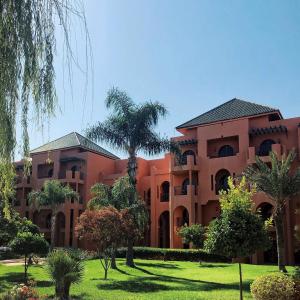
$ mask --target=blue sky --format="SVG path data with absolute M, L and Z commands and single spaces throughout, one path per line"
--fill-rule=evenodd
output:
M 56 61 L 57 79 L 57 87 L 60 109 L 49 128 L 45 128 L 43 134 L 31 126 L 31 148 L 73 131 L 83 133 L 87 125 L 106 119 L 107 113 L 104 104 L 104 100 L 108 89 L 114 85 L 126 90 L 131 97 L 138 102 L 150 99 L 159 101 L 166 105 L 169 111 L 168 117 L 160 123 L 157 129 L 160 133 L 170 136 L 177 135 L 174 127 L 230 99 L 235 97 L 279 108 L 285 117 L 300 116 L 300 1 L 253 1 L 171 0 L 86 0 L 85 4 L 87 21 L 93 54 L 94 89 L 90 78 L 87 88 L 86 99 L 84 101 L 84 76 L 74 67 L 72 91 L 68 82 L 63 83 L 62 53 L 60 39 L 57 45 L 58 56 Z M 76 54 L 81 62 L 85 55 L 83 42 L 78 28 L 74 25 L 74 32 L 80 34 L 76 41 Z

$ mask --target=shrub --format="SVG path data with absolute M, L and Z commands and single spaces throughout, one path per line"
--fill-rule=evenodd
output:
M 60 300 L 64 300 L 69 299 L 69 295 L 70 287 L 72 283 L 78 283 L 82 280 L 84 268 L 82 260 L 78 260 L 73 257 L 66 251 L 62 249 L 53 250 L 49 255 L 47 259 L 47 270 L 55 285 L 55 294 Z
M 38 295 L 36 291 L 31 285 L 19 284 L 14 286 L 13 285 L 12 289 L 5 294 L 1 296 L 0 300 L 23 300 L 30 299 L 32 300 L 39 299 Z
M 189 249 L 166 249 L 162 248 L 142 247 L 134 247 L 134 258 L 143 259 L 169 260 L 170 261 L 193 261 L 197 262 L 201 260 L 201 261 L 212 262 L 228 262 L 229 260 L 224 257 L 219 255 L 211 254 L 203 250 Z M 126 258 L 126 248 L 121 248 L 117 250 L 117 257 L 122 258 Z
M 251 285 L 251 293 L 254 299 L 259 300 L 284 300 L 295 299 L 295 284 L 292 278 L 288 276 L 283 274 L 278 273 L 276 274 L 270 274 L 261 276 L 257 278 Z
M 203 248 L 205 233 L 205 228 L 200 224 L 191 224 L 193 225 L 189 226 L 186 225 L 180 228 L 178 235 L 182 238 L 183 242 L 183 243 L 187 244 L 191 243 L 193 244 L 193 248 L 198 249 L 199 249 Z

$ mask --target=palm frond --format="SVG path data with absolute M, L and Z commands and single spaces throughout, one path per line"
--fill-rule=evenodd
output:
M 125 91 L 122 91 L 115 87 L 114 87 L 108 91 L 107 97 L 105 102 L 107 108 L 112 108 L 116 114 L 120 115 L 128 115 L 130 111 L 135 105 L 131 98 L 129 97 Z

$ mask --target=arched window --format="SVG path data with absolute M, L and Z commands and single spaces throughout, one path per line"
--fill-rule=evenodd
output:
M 223 169 L 219 171 L 218 171 L 215 177 L 216 190 L 216 194 L 217 194 L 222 190 L 227 191 L 229 187 L 228 184 L 228 179 L 230 176 L 230 175 L 229 171 Z
M 187 156 L 193 156 L 193 160 L 195 165 L 196 163 L 196 158 L 195 154 L 193 150 L 189 150 L 185 151 L 182 155 L 181 162 L 182 165 L 186 165 L 187 163 Z
M 261 156 L 268 156 L 269 154 L 272 150 L 272 145 L 276 142 L 270 139 L 267 140 L 263 141 L 260 146 L 259 148 L 259 152 L 258 155 Z
M 183 184 L 182 182 L 181 193 L 183 195 L 187 195 L 187 186 L 191 184 L 190 183 L 189 178 L 185 178 L 187 179 L 184 179 Z M 194 177 L 192 180 L 192 185 L 196 187 L 197 185 L 197 181 Z
M 164 181 L 161 186 L 161 197 L 160 201 L 163 202 L 168 202 L 169 200 L 169 195 L 170 183 L 168 181 Z
M 147 192 L 147 195 L 146 202 L 149 207 L 151 204 L 151 189 L 149 188 Z
M 229 145 L 225 145 L 223 146 L 219 149 L 218 156 L 219 157 L 224 157 L 233 156 L 234 154 L 234 149 Z

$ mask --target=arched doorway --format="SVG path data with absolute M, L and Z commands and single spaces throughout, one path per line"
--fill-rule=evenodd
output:
M 187 209 L 183 206 L 179 206 L 174 210 L 173 214 L 174 228 L 174 248 L 189 248 L 189 246 L 188 244 L 184 244 L 182 243 L 182 239 L 177 235 L 177 231 L 184 225 L 189 226 L 190 223 L 189 218 L 189 213 Z
M 228 184 L 228 178 L 230 177 L 230 173 L 228 170 L 224 169 L 218 171 L 215 177 L 215 190 L 216 194 L 220 194 L 218 193 L 222 190 L 227 191 L 229 187 Z
M 196 156 L 194 151 L 192 150 L 186 150 L 182 155 L 181 159 L 181 163 L 182 165 L 186 165 L 187 163 L 187 156 L 193 156 L 193 161 L 195 165 L 196 163 Z
M 275 144 L 275 141 L 270 139 L 266 140 L 264 140 L 261 144 L 259 148 L 258 155 L 261 156 L 268 156 L 269 154 L 272 150 L 272 145 Z
M 263 257 L 264 263 L 274 264 L 277 263 L 278 258 L 277 255 L 276 232 L 275 234 L 274 226 L 269 229 L 269 233 L 271 241 L 271 247 L 267 250 L 263 252 Z M 257 210 L 261 216 L 264 221 L 265 221 L 271 218 L 273 210 L 273 205 L 269 203 L 265 202 L 262 202 L 257 208 Z
M 161 192 L 160 201 L 163 202 L 167 202 L 169 201 L 169 197 L 170 183 L 168 181 L 164 181 L 161 185 Z
M 159 247 L 162 248 L 169 248 L 170 246 L 170 215 L 169 211 L 165 211 L 160 215 L 159 220 Z
M 65 217 L 64 213 L 60 212 L 59 212 L 56 217 L 56 221 L 55 238 L 55 246 L 58 247 L 62 247 L 64 246 L 65 238 Z
M 234 151 L 233 147 L 232 147 L 229 145 L 225 145 L 221 147 L 218 152 L 218 157 L 225 157 L 232 156 L 234 155 Z

